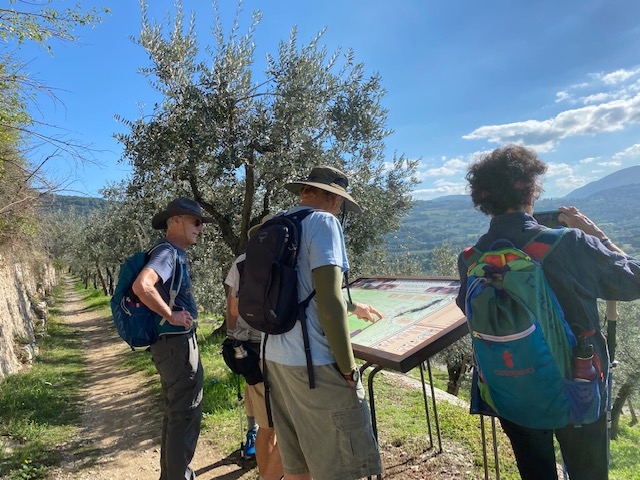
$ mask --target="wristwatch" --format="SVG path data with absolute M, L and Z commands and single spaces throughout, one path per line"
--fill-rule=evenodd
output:
M 344 373 L 342 374 L 346 380 L 355 382 L 357 383 L 360 378 L 360 372 L 357 368 L 350 371 L 352 372 L 349 373 Z

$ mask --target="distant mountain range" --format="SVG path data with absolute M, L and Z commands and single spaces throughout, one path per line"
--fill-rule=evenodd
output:
M 41 200 L 41 207 L 44 212 L 49 213 L 60 213 L 73 215 L 74 214 L 83 217 L 87 217 L 95 210 L 102 208 L 106 205 L 106 201 L 102 198 L 88 197 L 57 195 L 56 194 L 44 196 Z
M 640 188 L 640 165 L 637 165 L 623 169 L 606 176 L 599 180 L 592 182 L 569 193 L 565 198 L 585 198 L 605 190 L 637 184 Z
M 560 205 L 575 205 L 597 224 L 626 252 L 630 254 L 640 255 L 640 166 L 634 166 L 620 171 L 573 191 L 567 197 L 538 200 L 534 206 L 537 211 L 556 209 Z M 401 229 L 388 239 L 390 251 L 398 253 L 411 253 L 423 259 L 435 247 L 447 242 L 451 244 L 456 251 L 472 245 L 488 228 L 490 218 L 475 210 L 468 195 L 452 195 L 425 201 L 418 201 L 413 209 L 403 220 Z
M 471 245 L 488 229 L 490 218 L 475 210 L 468 195 L 450 195 L 427 201 L 419 201 L 403 220 L 400 230 L 387 238 L 390 252 L 399 253 L 410 253 L 425 261 L 433 248 L 448 241 L 456 251 Z M 616 172 L 573 191 L 565 197 L 539 200 L 534 207 L 538 211 L 554 209 L 561 205 L 575 205 L 601 227 L 614 242 L 629 254 L 640 255 L 640 166 L 634 166 Z M 45 203 L 44 210 L 86 215 L 105 204 L 104 199 L 70 196 L 53 196 Z

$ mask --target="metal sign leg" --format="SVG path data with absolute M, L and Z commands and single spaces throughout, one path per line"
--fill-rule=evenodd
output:
M 369 399 L 371 418 L 373 432 L 376 440 L 377 442 L 378 440 L 377 419 L 375 407 L 375 401 L 373 385 L 373 380 L 376 373 L 384 368 L 376 365 L 372 371 L 368 376 L 368 383 Z M 382 473 L 376 476 L 378 480 L 382 480 Z M 361 368 L 361 371 L 371 365 L 367 364 Z M 369 476 L 369 480 L 373 477 Z
M 498 453 L 497 437 L 496 428 L 496 424 L 495 417 L 491 417 L 492 433 L 493 443 L 494 457 L 496 477 L 496 480 L 500 480 L 500 473 Z
M 486 438 L 486 433 L 485 426 L 484 415 L 480 415 L 480 420 L 481 435 L 482 445 L 483 458 L 484 474 L 484 479 L 489 480 L 488 465 L 487 453 Z
M 432 372 L 429 359 L 426 360 L 427 366 L 431 391 L 435 422 L 436 430 L 438 438 L 439 448 L 439 453 L 443 452 L 441 433 L 439 423 L 439 418 L 437 408 L 435 391 L 433 379 Z
M 425 409 L 425 414 L 427 422 L 430 445 L 429 447 L 430 449 L 434 447 L 433 437 L 432 433 L 431 422 L 429 412 L 427 396 L 426 389 L 424 373 L 424 363 L 420 363 L 419 368 L 421 379 L 422 390 L 423 394 L 423 398 Z

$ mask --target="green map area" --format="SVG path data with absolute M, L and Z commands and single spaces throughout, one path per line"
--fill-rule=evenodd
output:
M 389 351 L 395 354 L 402 354 L 440 332 L 463 315 L 453 309 L 454 315 L 437 314 L 444 310 L 451 311 L 458 291 L 458 283 L 447 280 L 386 280 L 380 283 L 369 279 L 360 279 L 351 286 L 352 301 L 370 304 L 383 314 L 383 318 L 374 323 L 359 320 L 354 314 L 348 316 L 352 342 L 358 345 Z

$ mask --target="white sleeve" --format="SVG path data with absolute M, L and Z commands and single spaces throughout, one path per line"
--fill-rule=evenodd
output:
M 237 296 L 238 292 L 240 277 L 239 271 L 237 266 L 238 260 L 236 260 L 232 266 L 224 282 L 228 286 L 229 286 L 234 296 Z

